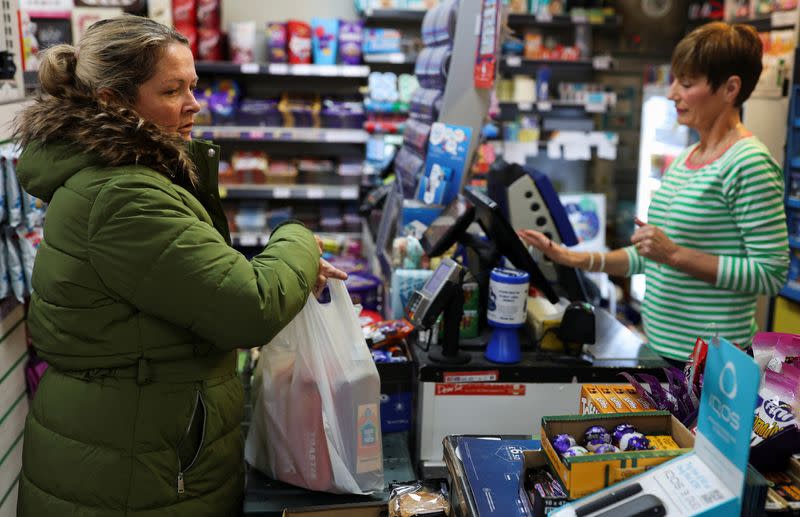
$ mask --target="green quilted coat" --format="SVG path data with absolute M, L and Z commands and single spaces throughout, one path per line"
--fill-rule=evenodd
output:
M 175 153 L 175 149 L 140 133 L 135 139 L 122 130 L 106 135 L 103 128 L 93 127 L 99 142 L 38 144 L 31 137 L 53 137 L 29 126 L 28 143 L 18 164 L 18 175 L 25 190 L 49 202 L 44 237 L 36 259 L 28 322 L 35 349 L 51 366 L 42 380 L 25 427 L 18 516 L 99 517 L 227 516 L 239 513 L 244 487 L 243 442 L 242 438 L 243 398 L 241 382 L 235 374 L 235 348 L 265 344 L 301 310 L 314 283 L 320 255 L 311 232 L 298 223 L 278 227 L 263 252 L 250 261 L 230 247 L 226 221 L 216 192 L 218 148 L 206 142 L 194 141 L 185 150 L 194 163 L 199 184 L 194 194 L 152 167 L 135 164 L 129 153 Z M 48 116 L 40 108 L 28 118 L 39 123 Z M 77 141 L 68 126 L 59 133 Z M 127 145 L 114 154 L 113 145 Z

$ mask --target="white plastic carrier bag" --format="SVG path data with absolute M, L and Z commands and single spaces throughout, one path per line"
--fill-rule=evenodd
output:
M 313 490 L 337 493 L 364 494 L 384 490 L 382 446 L 379 409 L 380 385 L 378 373 L 358 322 L 354 308 L 343 281 L 329 279 L 331 302 L 322 305 L 311 295 L 300 313 L 267 345 L 262 348 L 253 383 L 253 414 L 245 446 L 245 458 L 249 464 L 275 479 Z

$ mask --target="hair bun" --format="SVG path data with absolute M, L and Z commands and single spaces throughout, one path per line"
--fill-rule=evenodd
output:
M 77 61 L 77 50 L 74 46 L 66 44 L 59 44 L 51 47 L 46 50 L 41 57 L 41 62 L 39 66 L 39 78 L 42 90 L 48 94 L 57 97 L 64 97 L 69 94 L 75 85 L 75 72 Z

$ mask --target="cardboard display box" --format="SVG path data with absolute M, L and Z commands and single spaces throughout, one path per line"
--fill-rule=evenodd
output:
M 570 498 L 575 499 L 597 491 L 690 451 L 694 444 L 694 435 L 667 411 L 600 415 L 564 416 L 550 416 L 542 418 L 541 445 L 553 469 L 560 478 Z M 628 423 L 636 427 L 638 431 L 646 435 L 670 435 L 681 449 L 635 451 L 596 455 L 592 454 L 577 457 L 561 458 L 553 447 L 550 438 L 559 434 L 570 434 L 578 441 L 588 427 L 595 425 L 600 425 L 610 430 L 622 423 Z
M 652 411 L 653 409 L 648 402 L 640 398 L 631 384 L 611 385 L 584 384 L 581 389 L 579 414 L 604 414 Z
M 546 454 L 541 450 L 523 452 L 523 462 L 520 487 L 520 499 L 525 503 L 526 508 L 530 515 L 536 516 L 545 515 L 554 509 L 564 505 L 570 500 L 566 498 L 552 497 L 544 497 L 533 489 L 529 484 L 527 480 L 527 471 L 534 469 L 542 469 L 546 468 L 552 472 Z M 532 498 L 530 494 L 534 494 Z

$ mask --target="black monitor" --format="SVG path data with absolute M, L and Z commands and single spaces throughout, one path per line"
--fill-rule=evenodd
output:
M 429 225 L 422 237 L 421 243 L 428 256 L 433 257 L 441 255 L 457 243 L 475 218 L 475 209 L 460 195 L 451 202 L 441 215 Z
M 502 213 L 498 205 L 490 197 L 471 187 L 466 187 L 465 192 L 466 198 L 475 209 L 475 215 L 484 232 L 494 243 L 499 254 L 506 257 L 517 269 L 529 272 L 531 283 L 547 297 L 550 302 L 555 304 L 559 302 L 559 298 L 552 286 L 531 256 L 510 224 Z

